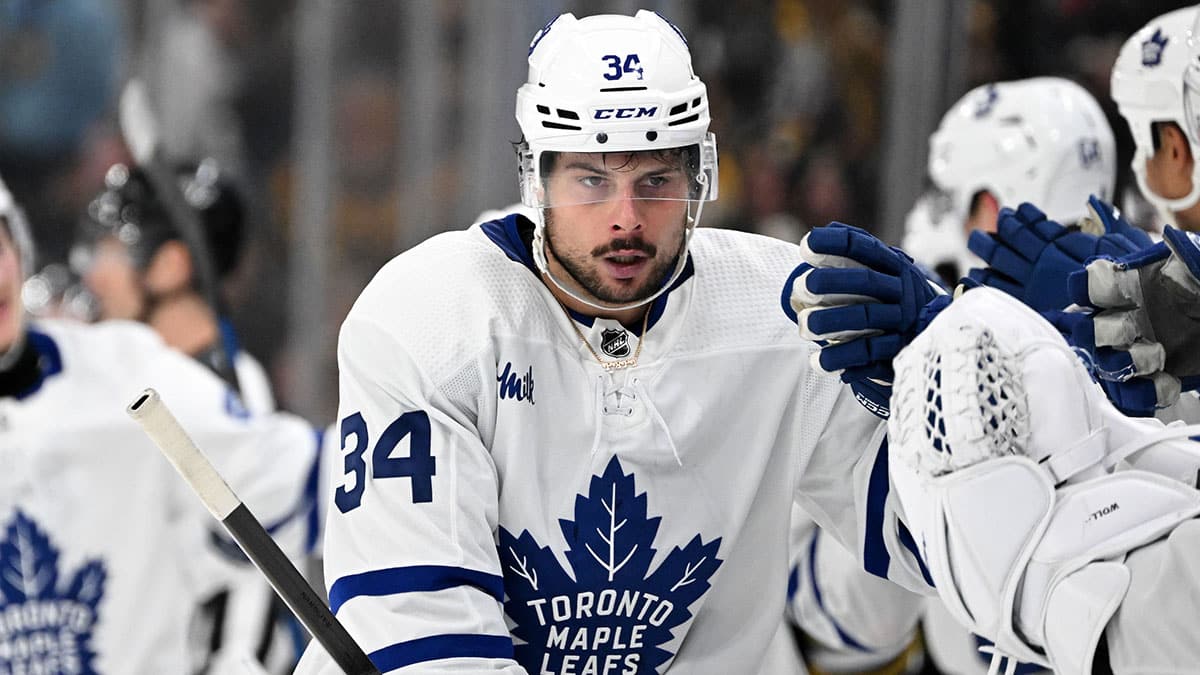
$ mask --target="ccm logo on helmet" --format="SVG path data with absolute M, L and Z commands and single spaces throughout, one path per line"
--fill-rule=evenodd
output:
M 650 106 L 638 106 L 607 108 L 597 108 L 593 109 L 593 120 L 632 120 L 654 118 L 658 116 L 658 105 Z

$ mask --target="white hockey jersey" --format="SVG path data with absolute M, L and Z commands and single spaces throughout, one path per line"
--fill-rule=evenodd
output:
M 41 359 L 43 378 L 37 389 L 22 397 L 0 399 L 0 673 L 161 675 L 187 672 L 185 644 L 188 622 L 197 600 L 223 581 L 232 566 L 215 551 L 219 526 L 124 409 L 144 387 L 154 386 L 198 444 L 260 520 L 274 530 L 285 550 L 299 551 L 305 527 L 295 516 L 304 511 L 305 482 L 315 458 L 316 436 L 307 424 L 292 416 L 248 417 L 221 381 L 200 364 L 166 347 L 146 325 L 123 322 L 88 325 L 49 320 L 35 325 L 30 338 Z
M 755 673 L 784 612 L 789 568 L 789 524 L 793 498 L 876 569 L 921 585 L 917 568 L 894 563 L 902 550 L 889 505 L 884 429 L 836 378 L 809 367 L 810 348 L 780 309 L 780 289 L 799 258 L 796 246 L 746 233 L 700 228 L 693 237 L 689 266 L 671 290 L 653 304 L 644 337 L 612 321 L 567 314 L 534 272 L 528 249 L 527 220 L 514 216 L 431 239 L 390 262 L 365 289 L 343 325 L 339 343 L 341 464 L 329 510 L 323 553 L 331 606 L 383 672 L 526 672 L 547 675 L 680 672 L 694 674 Z M 575 333 L 573 320 L 598 353 L 625 359 L 645 340 L 636 367 L 607 374 Z M 319 648 L 311 646 L 296 673 L 338 673 Z

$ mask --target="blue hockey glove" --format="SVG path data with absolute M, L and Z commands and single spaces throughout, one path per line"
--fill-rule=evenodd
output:
M 1002 209 L 998 218 L 996 233 L 971 232 L 967 248 L 989 264 L 988 268 L 970 270 L 969 277 L 977 282 L 1005 291 L 1040 312 L 1065 308 L 1070 303 L 1065 280 L 1071 273 L 1082 269 L 1087 260 L 1098 255 L 1122 256 L 1135 252 L 1150 243 L 1148 236 L 1119 218 L 1111 207 L 1094 198 L 1089 202 L 1098 235 L 1085 232 L 1076 227 L 1065 227 L 1050 219 L 1034 205 L 1025 202 L 1016 210 Z
M 1069 298 L 1076 303 L 1096 310 L 1092 318 L 1073 329 L 1072 337 L 1078 346 L 1088 351 L 1097 361 L 1096 375 L 1102 379 L 1127 385 L 1127 399 L 1123 407 L 1163 408 L 1174 403 L 1180 392 L 1200 388 L 1200 275 L 1200 237 L 1167 226 L 1162 243 L 1121 258 L 1104 257 L 1090 262 L 1086 268 L 1069 276 Z
M 1149 234 L 1125 220 L 1117 208 L 1092 194 L 1088 200 L 1088 215 L 1081 223 L 1081 229 L 1086 232 L 1103 238 L 1107 237 L 1114 245 L 1124 248 L 1130 247 L 1129 253 L 1151 247 L 1154 243 Z
M 828 372 L 839 372 L 842 380 L 850 385 L 860 403 L 879 417 L 887 417 L 893 375 L 891 359 L 915 337 L 922 325 L 922 311 L 939 293 L 938 287 L 924 276 L 912 259 L 900 250 L 888 246 L 864 230 L 835 222 L 809 233 L 801 243 L 803 264 L 796 268 L 785 286 L 783 301 L 785 311 L 799 326 L 801 335 L 822 346 L 813 364 Z
M 1179 395 L 1179 385 L 1158 371 L 1163 363 L 1163 351 L 1143 343 L 1124 350 L 1095 346 L 1094 312 L 1090 310 L 1068 312 L 1053 310 L 1041 314 L 1050 321 L 1076 350 L 1092 377 L 1101 385 L 1110 401 L 1123 413 L 1130 416 L 1152 416 L 1161 401 L 1174 400 Z

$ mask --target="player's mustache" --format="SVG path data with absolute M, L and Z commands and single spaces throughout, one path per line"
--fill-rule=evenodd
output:
M 614 239 L 607 243 L 596 247 L 591 252 L 594 257 L 599 257 L 611 253 L 619 251 L 640 251 L 645 253 L 648 257 L 653 258 L 657 252 L 657 247 L 644 241 L 640 238 L 632 239 Z

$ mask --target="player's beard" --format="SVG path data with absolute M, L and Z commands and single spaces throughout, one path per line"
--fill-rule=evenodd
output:
M 571 255 L 563 254 L 555 244 L 555 223 L 548 209 L 544 214 L 547 251 L 581 288 L 594 298 L 608 304 L 625 304 L 649 297 L 658 291 L 674 270 L 686 237 L 686 228 L 682 231 L 674 251 L 669 255 L 658 257 L 658 247 L 647 243 L 640 237 L 629 237 L 615 238 L 587 253 Z M 630 287 L 607 287 L 601 279 L 599 268 L 600 257 L 615 250 L 633 250 L 645 252 L 650 262 L 650 272 L 642 284 Z

